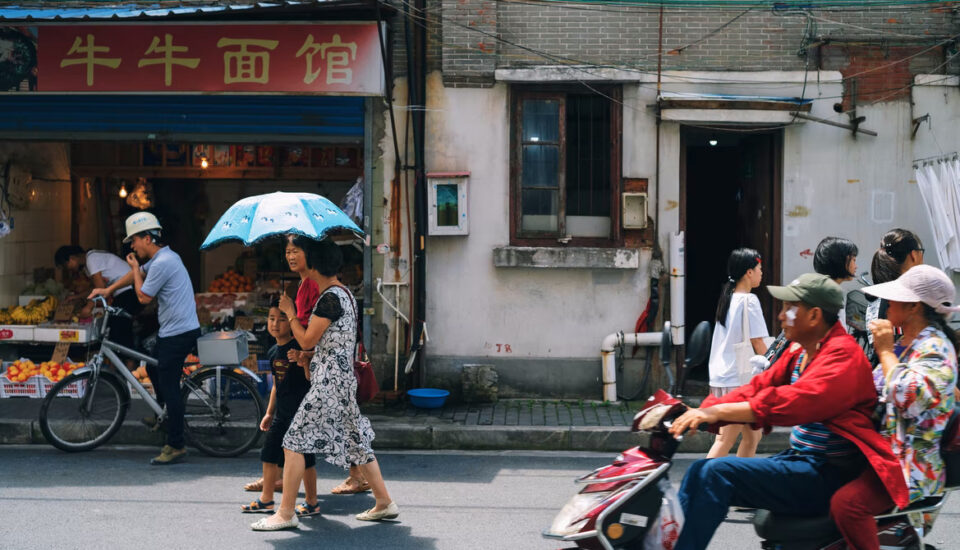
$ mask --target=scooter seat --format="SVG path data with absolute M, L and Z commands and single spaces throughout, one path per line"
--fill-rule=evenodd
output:
M 753 521 L 755 532 L 763 539 L 770 542 L 826 539 L 841 536 L 832 519 L 828 516 L 806 517 L 798 516 L 776 515 L 767 510 L 758 510 Z

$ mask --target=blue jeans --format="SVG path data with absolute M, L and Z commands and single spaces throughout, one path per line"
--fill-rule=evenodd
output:
M 706 549 L 714 533 L 726 516 L 730 506 L 739 506 L 769 510 L 778 514 L 808 516 L 826 515 L 829 511 L 831 496 L 841 487 L 858 476 L 866 465 L 860 454 L 850 459 L 832 460 L 822 456 L 788 450 L 768 458 L 751 458 L 729 457 L 698 460 L 690 466 L 681 485 L 679 496 L 684 513 L 685 522 L 675 550 L 701 550 Z
M 200 335 L 200 329 L 194 329 L 177 335 L 157 339 L 156 351 L 158 363 L 156 368 L 148 366 L 148 375 L 153 385 L 159 404 L 166 405 L 167 411 L 166 427 L 167 431 L 167 444 L 177 449 L 185 448 L 184 427 L 184 415 L 185 409 L 182 397 L 180 384 L 184 362 L 187 356 L 196 346 L 197 339 Z

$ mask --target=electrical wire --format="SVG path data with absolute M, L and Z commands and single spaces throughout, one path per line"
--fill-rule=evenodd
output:
M 571 69 L 595 77 L 596 73 L 591 73 L 589 69 L 624 68 L 610 65 L 593 65 L 582 61 L 532 48 L 513 42 L 481 29 L 450 20 L 450 18 L 441 14 L 429 14 L 427 9 L 420 10 L 405 0 L 398 0 L 422 15 L 417 15 L 410 11 L 411 16 L 421 20 L 417 23 L 430 32 L 428 16 L 433 16 L 442 23 L 446 22 L 458 27 L 476 32 L 500 42 L 529 52 L 541 58 L 558 63 Z M 796 122 L 796 113 L 790 122 L 773 126 L 741 128 L 690 123 L 681 123 L 685 126 L 709 130 L 719 130 L 743 133 L 752 133 L 769 131 L 784 128 Z M 656 119 L 658 115 L 648 112 L 646 108 L 639 108 L 605 94 L 586 81 L 573 76 L 578 83 L 592 92 L 616 104 Z M 956 40 L 960 35 L 955 35 L 933 46 L 906 58 L 844 77 L 845 79 L 893 66 Z M 880 99 L 892 97 L 915 85 L 911 84 L 895 88 L 876 90 L 878 92 L 892 91 L 893 93 Z M 845 98 L 848 94 L 844 93 L 836 96 L 816 96 L 817 100 Z M 809 69 L 806 62 L 802 93 L 806 92 Z M 712 84 L 717 84 L 716 79 L 693 77 L 691 79 L 707 81 Z M 933 70 L 937 70 L 950 62 L 955 54 Z M 649 72 L 626 68 L 642 74 L 653 74 Z M 639 87 L 652 87 L 648 84 L 637 83 Z M 872 106 L 881 100 L 877 100 L 867 104 Z M 928 82 L 930 84 L 944 80 L 944 79 Z M 477 49 L 468 49 L 475 54 Z M 850 111 L 844 111 L 841 115 Z
M 426 23 L 422 26 L 430 32 L 427 15 L 431 15 L 437 18 L 442 22 L 446 22 L 464 29 L 476 32 L 510 46 L 532 53 L 535 57 L 522 59 L 533 59 L 540 58 L 547 59 L 566 66 L 580 65 L 585 68 L 608 69 L 619 69 L 643 75 L 656 76 L 656 72 L 641 69 L 631 65 L 611 63 L 603 64 L 596 64 L 562 55 L 550 53 L 525 46 L 469 25 L 465 25 L 456 21 L 452 21 L 450 17 L 435 13 L 429 14 L 429 8 L 422 10 L 412 8 L 426 15 L 413 15 Z M 850 75 L 845 75 L 845 79 L 880 70 L 907 61 L 932 50 L 957 40 L 960 35 L 954 35 L 941 40 L 925 50 L 893 62 Z M 773 89 L 784 88 L 793 88 L 794 84 L 766 83 L 760 83 L 749 81 L 725 80 L 722 84 L 748 84 L 754 87 L 764 87 Z M 696 82 L 701 81 L 713 84 L 718 84 L 716 78 L 685 75 L 669 75 L 674 80 Z M 460 47 L 446 43 L 446 47 L 476 53 L 477 49 Z M 441 31 L 433 31 L 438 39 Z M 498 53 L 499 56 L 511 56 L 511 54 Z M 640 87 L 650 86 L 639 82 Z M 686 48 L 693 44 L 688 44 L 679 48 Z M 810 16 L 804 12 L 797 12 L 803 15 Z M 645 57 L 652 57 L 657 54 L 650 54 Z M 737 18 L 742 17 L 746 13 L 741 13 Z M 405 0 L 399 2 L 409 5 Z M 733 22 L 729 21 L 724 27 Z M 805 71 L 809 70 L 805 65 Z M 705 37 L 697 40 L 702 41 Z

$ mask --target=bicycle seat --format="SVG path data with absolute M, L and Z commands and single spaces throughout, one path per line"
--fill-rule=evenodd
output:
M 763 539 L 770 542 L 785 541 L 812 540 L 828 539 L 841 536 L 833 521 L 828 515 L 812 517 L 776 515 L 767 510 L 758 510 L 753 521 L 755 532 Z

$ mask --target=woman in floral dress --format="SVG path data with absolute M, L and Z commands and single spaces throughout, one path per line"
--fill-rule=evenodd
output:
M 303 453 L 309 453 L 345 469 L 357 464 L 370 486 L 377 503 L 374 507 L 355 516 L 357 520 L 372 521 L 397 518 L 399 509 L 389 496 L 371 445 L 375 435 L 368 419 L 361 414 L 356 399 L 357 386 L 353 368 L 357 329 L 357 309 L 352 294 L 336 278 L 342 263 L 342 255 L 337 244 L 325 239 L 308 250 L 307 262 L 310 268 L 316 269 L 316 281 L 322 292 L 307 327 L 303 327 L 296 319 L 294 304 L 288 297 L 281 297 L 280 308 L 290 319 L 292 332 L 303 349 L 314 348 L 315 352 L 308 369 L 311 386 L 292 421 L 284 440 L 285 469 L 283 498 L 276 513 L 251 525 L 254 530 L 274 530 L 296 528 L 299 523 L 295 510 L 297 492 L 304 469 Z
M 947 325 L 945 316 L 960 309 L 953 306 L 956 291 L 949 277 L 940 270 L 929 265 L 918 265 L 908 270 L 896 280 L 865 288 L 863 292 L 889 301 L 887 319 L 877 319 L 869 322 L 879 363 L 874 372 L 874 381 L 878 391 L 882 418 L 879 431 L 889 439 L 894 453 L 899 459 L 912 503 L 927 497 L 943 495 L 945 486 L 945 469 L 940 452 L 941 437 L 955 405 L 954 393 L 957 383 L 956 336 Z M 843 523 L 849 525 L 852 518 L 861 524 L 854 533 L 843 533 L 847 540 L 856 540 L 858 550 L 880 549 L 873 516 L 890 510 L 894 505 L 873 470 L 868 468 L 863 475 L 838 491 L 834 497 L 830 513 L 845 516 Z M 895 341 L 894 327 L 902 329 L 902 336 Z

